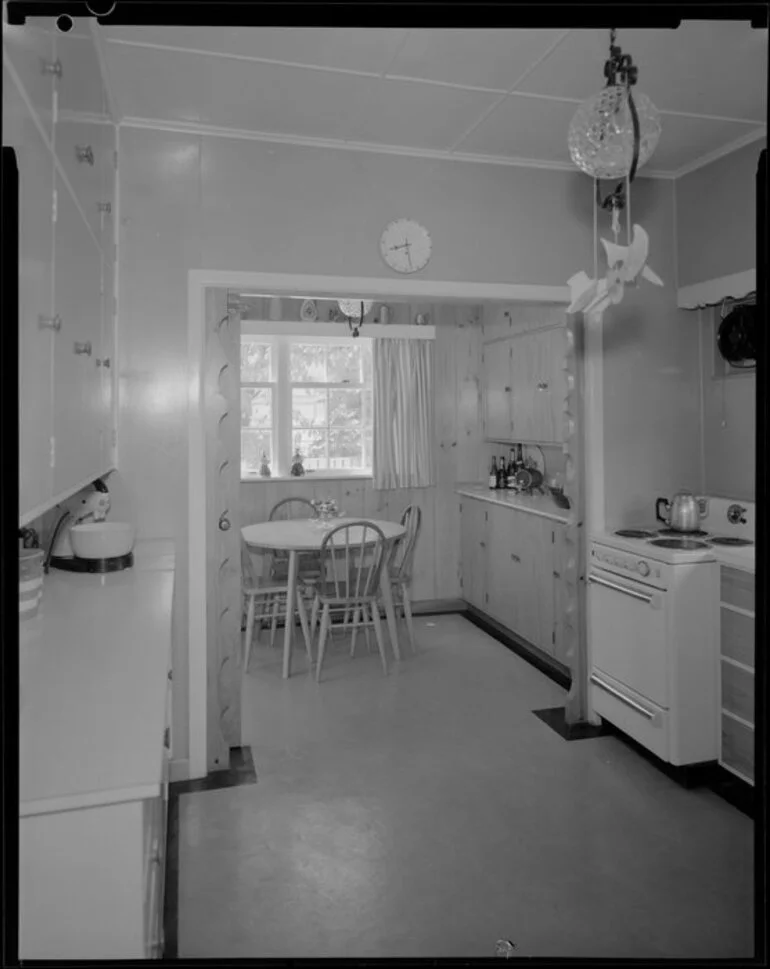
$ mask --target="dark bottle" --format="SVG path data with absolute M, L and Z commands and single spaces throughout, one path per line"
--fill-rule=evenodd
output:
M 522 445 L 518 443 L 517 448 L 517 470 L 521 470 L 524 469 L 525 465 L 523 454 Z
M 489 489 L 496 489 L 498 480 L 498 472 L 496 459 L 493 455 L 491 465 L 489 473 Z
M 506 473 L 505 460 L 504 456 L 501 456 L 499 461 L 497 479 L 497 488 L 500 490 L 505 490 L 506 486 Z
M 515 486 L 515 474 L 516 474 L 514 449 L 511 447 L 506 473 L 506 488 L 509 490 L 513 490 Z

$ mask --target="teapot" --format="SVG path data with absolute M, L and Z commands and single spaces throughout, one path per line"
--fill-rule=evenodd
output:
M 698 531 L 701 519 L 706 516 L 706 499 L 698 498 L 688 491 L 684 490 L 675 494 L 670 502 L 664 498 L 657 498 L 656 503 L 656 518 L 673 530 L 684 532 Z M 668 513 L 668 517 L 663 516 L 660 511 L 662 504 Z

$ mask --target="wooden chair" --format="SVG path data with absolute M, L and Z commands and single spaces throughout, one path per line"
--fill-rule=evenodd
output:
M 268 520 L 273 521 L 308 519 L 316 517 L 316 511 L 308 498 L 294 496 L 279 500 L 271 509 Z M 321 573 L 319 553 L 309 552 L 298 555 L 298 565 L 297 586 L 300 595 L 312 602 L 314 585 Z M 266 558 L 266 577 L 273 581 L 288 583 L 288 573 L 289 553 L 280 551 L 273 551 Z M 273 618 L 271 626 L 271 647 L 275 639 L 278 618 Z
M 416 651 L 411 605 L 411 590 L 414 555 L 421 528 L 421 509 L 415 505 L 410 505 L 405 510 L 400 520 L 407 530 L 395 546 L 388 564 L 388 569 L 395 609 L 400 610 L 406 623 L 412 652 Z
M 270 646 L 274 645 L 278 618 L 282 616 L 286 622 L 291 621 L 287 616 L 288 579 L 272 578 L 259 577 L 254 570 L 249 549 L 242 539 L 241 546 L 242 580 L 242 592 L 247 605 L 247 616 L 244 640 L 244 673 L 248 670 L 255 621 L 258 617 L 260 630 L 269 614 L 271 619 Z M 300 594 L 297 598 L 297 607 L 309 661 L 312 668 L 312 650 L 306 610 Z M 262 609 L 257 617 L 257 605 Z M 271 553 L 265 551 L 265 558 Z
M 381 620 L 377 603 L 381 570 L 385 565 L 386 539 L 380 528 L 365 519 L 345 523 L 332 528 L 324 537 L 321 548 L 322 576 L 317 583 L 310 621 L 311 640 L 314 636 L 319 613 L 321 618 L 316 676 L 319 682 L 333 612 L 343 616 L 337 628 L 353 628 L 352 655 L 355 645 L 355 636 L 359 626 L 367 629 L 373 625 L 384 671 L 387 675 L 387 665 Z M 360 537 L 355 540 L 351 534 L 351 529 L 361 529 Z

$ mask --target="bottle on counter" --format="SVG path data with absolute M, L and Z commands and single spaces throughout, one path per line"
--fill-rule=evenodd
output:
M 522 444 L 517 444 L 517 456 L 516 463 L 517 471 L 524 469 L 525 465 L 523 454 Z
M 505 460 L 504 455 L 500 457 L 498 468 L 498 481 L 497 486 L 498 490 L 505 490 L 506 486 L 506 473 Z
M 509 490 L 515 490 L 515 477 L 516 473 L 515 460 L 515 453 L 513 448 L 511 448 L 506 473 L 506 488 Z
M 498 472 L 496 459 L 493 455 L 489 475 L 489 489 L 496 489 L 498 480 Z

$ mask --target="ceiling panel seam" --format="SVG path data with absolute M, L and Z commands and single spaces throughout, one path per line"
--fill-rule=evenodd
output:
M 473 132 L 506 98 L 528 75 L 547 59 L 547 58 L 566 38 L 572 31 L 568 29 L 552 42 L 539 58 L 520 75 L 508 91 L 499 98 L 483 112 L 476 122 L 467 129 L 456 142 L 452 144 L 448 150 L 455 151 Z

